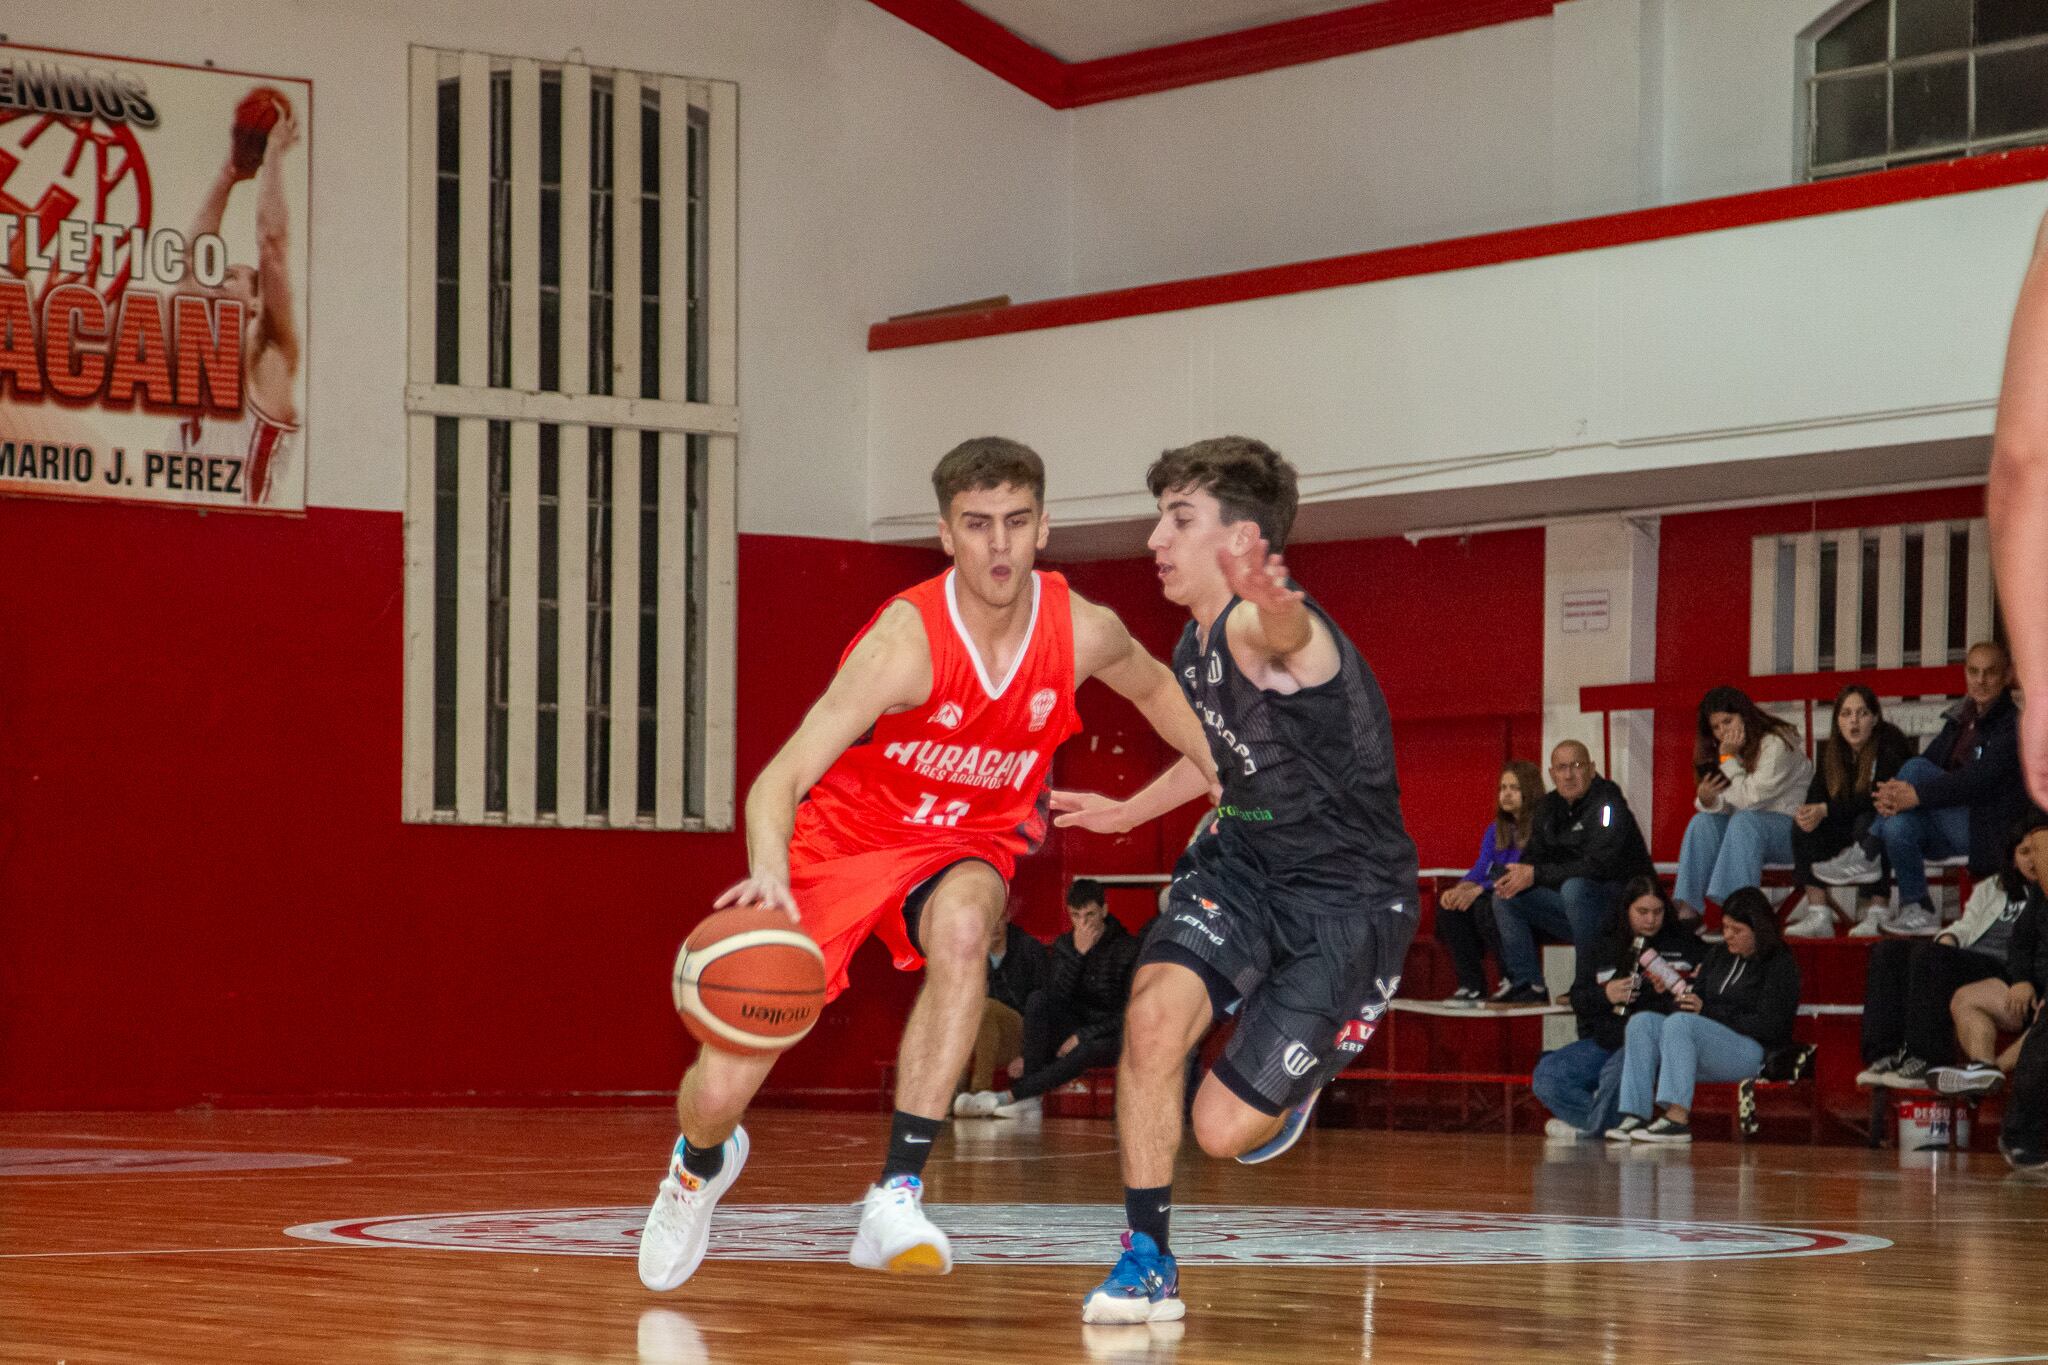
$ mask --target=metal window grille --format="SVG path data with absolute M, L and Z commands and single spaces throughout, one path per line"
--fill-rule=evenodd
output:
M 1992 636 L 1996 626 L 1987 523 L 1980 518 L 1754 538 L 1753 542 L 1750 672 L 1754 675 L 1882 669 L 1960 664 L 1969 645 Z
M 736 87 L 663 75 L 413 48 L 411 74 L 404 814 L 408 820 L 586 827 L 730 828 L 733 820 L 734 469 L 736 441 Z
M 1841 10 L 1814 39 L 1805 93 L 1807 175 L 1811 179 L 1939 160 L 2048 141 L 2048 8 L 2034 0 L 1867 0 Z

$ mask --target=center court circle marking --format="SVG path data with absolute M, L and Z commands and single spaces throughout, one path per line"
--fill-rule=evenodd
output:
M 1183 1265 L 1289 1265 L 1364 1266 L 1709 1260 L 1862 1253 L 1888 1248 L 1890 1241 L 1863 1235 L 1746 1224 L 1324 1207 L 1181 1206 L 1174 1209 L 1174 1252 Z M 336 1220 L 287 1228 L 289 1236 L 327 1243 L 510 1253 L 604 1256 L 635 1256 L 644 1207 L 516 1210 Z M 945 1205 L 939 1215 L 959 1263 L 1094 1265 L 1108 1259 L 1123 1228 L 1122 1210 L 1109 1205 Z M 721 1205 L 714 1221 L 709 1252 L 711 1259 L 795 1262 L 844 1262 L 860 1206 L 832 1204 Z
M 0 1177 L 20 1176 L 206 1173 L 282 1169 L 347 1164 L 347 1157 L 293 1153 L 210 1151 L 176 1151 L 141 1149 L 0 1147 Z

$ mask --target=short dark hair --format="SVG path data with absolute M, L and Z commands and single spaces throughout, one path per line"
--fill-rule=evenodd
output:
M 946 454 L 933 470 L 932 482 L 941 515 L 949 513 L 954 496 L 962 492 L 992 489 L 1008 484 L 1028 489 L 1041 507 L 1044 501 L 1045 474 L 1042 459 L 1029 447 L 1008 438 L 989 436 L 965 440 Z
M 1162 453 L 1147 471 L 1147 486 L 1155 500 L 1171 489 L 1189 489 L 1207 492 L 1218 500 L 1225 525 L 1252 519 L 1274 552 L 1284 549 L 1298 506 L 1297 474 L 1292 465 L 1264 442 L 1241 436 L 1225 436 L 1201 441 Z
M 1066 898 L 1066 905 L 1071 908 L 1077 908 L 1088 905 L 1106 905 L 1106 890 L 1101 882 L 1088 878 L 1082 878 L 1074 881 L 1069 887 Z

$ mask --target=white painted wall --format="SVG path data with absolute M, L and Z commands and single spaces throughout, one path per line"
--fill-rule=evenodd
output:
M 1581 687 L 1655 679 L 1655 633 L 1659 524 L 1656 518 L 1615 518 L 1559 524 L 1546 529 L 1544 562 L 1545 578 L 1543 757 L 1557 744 L 1571 738 L 1586 744 L 1600 770 L 1620 785 L 1641 828 L 1650 830 L 1653 818 L 1652 715 L 1647 712 L 1615 713 L 1611 727 L 1611 746 L 1604 743 L 1601 715 L 1581 712 L 1578 702 Z M 1605 618 L 1580 609 L 1576 620 L 1568 620 L 1567 602 L 1605 594 Z
M 1898 449 L 1898 458 L 1864 483 L 1901 482 L 1934 476 L 1906 447 L 1918 442 L 1981 442 L 1990 429 L 2012 297 L 2048 199 L 2048 185 L 2031 184 L 1845 213 L 1206 308 L 878 353 L 872 356 L 873 528 L 885 538 L 928 535 L 924 453 L 981 431 L 1001 431 L 1035 444 L 1054 467 L 1054 514 L 1069 525 L 1145 516 L 1139 470 L 1162 447 L 1234 430 L 1269 439 L 1303 470 L 1304 505 L 1449 491 L 1469 500 L 1477 491 L 1585 480 L 1583 510 L 1651 505 L 1622 499 L 1614 479 L 1874 447 Z M 1723 479 L 1705 497 L 1725 500 L 1758 491 Z
M 1829 0 L 1562 0 L 1553 15 L 1080 110 L 1074 117 L 1074 262 L 1077 287 L 1090 290 L 1267 265 L 1789 184 L 1799 179 L 1800 35 L 1831 7 Z
M 406 66 L 409 43 L 554 58 L 578 48 L 590 63 L 735 81 L 740 85 L 740 529 L 858 537 L 865 527 L 866 326 L 886 314 L 1009 289 L 1020 296 L 1064 293 L 1066 287 L 1067 140 L 1064 119 L 862 0 L 610 0 L 595 9 L 538 0 L 97 0 L 20 12 L 4 26 L 14 42 L 308 77 L 314 82 L 309 503 L 396 511 L 403 504 Z

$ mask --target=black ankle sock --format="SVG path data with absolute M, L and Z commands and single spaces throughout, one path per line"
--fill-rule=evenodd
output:
M 1125 1203 L 1127 1222 L 1131 1231 L 1149 1236 L 1162 1252 L 1168 1249 L 1168 1235 L 1172 1198 L 1172 1185 L 1141 1188 L 1125 1187 Z
M 893 1116 L 889 1147 L 881 1178 L 882 1183 L 897 1175 L 920 1176 L 931 1150 L 931 1145 L 941 1127 L 941 1120 L 922 1117 L 897 1110 Z
M 722 1170 L 724 1162 L 723 1141 L 706 1148 L 700 1148 L 684 1137 L 684 1169 L 700 1179 L 708 1180 L 718 1175 Z

